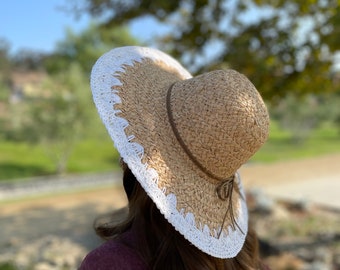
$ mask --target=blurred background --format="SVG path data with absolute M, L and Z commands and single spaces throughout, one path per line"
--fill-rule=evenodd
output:
M 89 87 L 89 78 L 92 66 L 103 53 L 115 47 L 130 45 L 151 46 L 167 52 L 176 58 L 194 75 L 212 70 L 232 68 L 246 75 L 254 84 L 265 100 L 271 116 L 270 137 L 265 146 L 241 169 L 248 195 L 248 201 L 253 224 L 259 235 L 261 251 L 265 262 L 273 269 L 340 269 L 340 9 L 338 0 L 228 0 L 174 1 L 118 0 L 31 0 L 2 1 L 0 12 L 0 218 L 0 269 L 76 269 L 84 255 L 100 243 L 91 227 L 95 217 L 125 205 L 126 201 L 121 187 L 117 153 L 94 108 Z

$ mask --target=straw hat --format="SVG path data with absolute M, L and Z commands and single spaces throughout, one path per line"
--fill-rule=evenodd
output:
M 137 179 L 165 217 L 185 238 L 202 251 L 215 257 L 224 258 L 235 257 L 242 247 L 247 233 L 248 215 L 244 192 L 237 171 L 261 146 L 267 140 L 269 119 L 265 104 L 256 89 L 246 77 L 233 70 L 219 70 L 193 77 L 175 59 L 155 49 L 140 47 L 121 47 L 104 54 L 93 67 L 91 78 L 93 97 L 99 113 L 118 151 Z

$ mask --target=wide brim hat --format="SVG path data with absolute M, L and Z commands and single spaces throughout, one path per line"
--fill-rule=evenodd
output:
M 268 112 L 261 97 L 251 82 L 244 76 L 233 70 L 222 70 L 206 73 L 193 78 L 189 72 L 170 56 L 156 49 L 131 46 L 114 49 L 100 57 L 93 68 L 91 76 L 91 86 L 94 100 L 100 116 L 121 156 L 144 189 L 170 224 L 189 241 L 199 249 L 212 256 L 220 258 L 231 258 L 236 256 L 243 246 L 248 228 L 248 214 L 244 191 L 237 170 L 257 151 L 267 138 L 269 122 Z

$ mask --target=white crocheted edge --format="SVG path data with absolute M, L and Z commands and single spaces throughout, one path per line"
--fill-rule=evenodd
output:
M 147 193 L 155 203 L 161 212 L 165 217 L 185 238 L 202 251 L 212 256 L 220 258 L 231 258 L 236 256 L 241 249 L 244 243 L 248 228 L 248 214 L 245 200 L 240 200 L 241 206 L 239 210 L 237 222 L 242 232 L 238 229 L 234 230 L 229 226 L 227 235 L 222 233 L 217 240 L 217 231 L 212 232 L 215 237 L 211 236 L 210 230 L 207 225 L 200 224 L 196 228 L 195 218 L 193 213 L 184 213 L 184 211 L 178 211 L 176 207 L 177 201 L 175 193 L 166 195 L 164 190 L 159 189 L 157 184 L 158 178 L 158 173 L 154 169 L 148 168 L 148 164 L 143 164 L 142 160 L 144 149 L 142 145 L 130 141 L 134 138 L 132 133 L 132 135 L 127 136 L 124 130 L 129 124 L 127 120 L 117 116 L 120 111 L 114 109 L 114 105 L 122 102 L 118 93 L 113 87 L 123 85 L 116 76 L 118 72 L 124 72 L 124 65 L 128 65 L 133 66 L 135 62 L 141 62 L 143 59 L 148 58 L 154 61 L 161 61 L 171 67 L 176 69 L 185 79 L 192 77 L 190 73 L 185 69 L 174 59 L 160 51 L 150 48 L 131 46 L 114 49 L 100 57 L 92 69 L 91 80 L 91 85 L 94 101 L 100 116 L 108 131 L 118 151 L 131 170 Z M 244 192 L 238 177 L 241 195 L 245 198 Z

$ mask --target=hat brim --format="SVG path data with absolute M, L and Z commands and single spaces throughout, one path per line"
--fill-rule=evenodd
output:
M 234 192 L 232 198 L 236 220 L 238 228 L 234 229 L 230 222 L 223 227 L 223 232 L 219 235 L 220 228 L 228 207 L 228 202 L 219 200 L 216 194 L 216 184 L 196 167 L 181 148 L 172 130 L 167 117 L 166 108 L 166 96 L 168 88 L 177 81 L 188 79 L 192 77 L 178 62 L 169 56 L 155 49 L 138 47 L 121 47 L 113 50 L 105 54 L 98 60 L 93 68 L 91 76 L 91 86 L 94 100 L 100 116 L 106 127 L 118 151 L 144 189 L 168 221 L 189 241 L 202 251 L 212 256 L 220 258 L 231 258 L 236 256 L 243 246 L 248 228 L 248 215 L 244 192 L 239 177 L 237 181 L 239 192 Z

